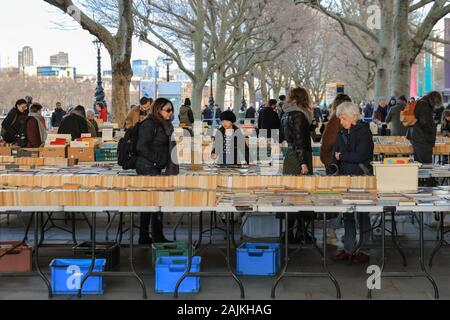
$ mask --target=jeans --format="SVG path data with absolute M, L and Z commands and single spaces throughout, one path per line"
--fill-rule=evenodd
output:
M 344 223 L 345 233 L 343 241 L 344 243 L 344 249 L 347 253 L 351 254 L 355 250 L 356 244 L 356 221 L 354 213 L 344 213 Z M 358 218 L 360 234 L 360 239 L 362 239 L 361 244 L 362 246 L 370 240 L 370 235 L 368 231 L 371 229 L 370 218 L 368 213 L 358 213 Z

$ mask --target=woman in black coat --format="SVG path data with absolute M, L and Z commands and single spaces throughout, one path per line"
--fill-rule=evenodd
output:
M 334 162 L 339 168 L 340 175 L 367 175 L 371 174 L 371 162 L 373 161 L 374 149 L 373 137 L 368 124 L 360 121 L 361 115 L 359 107 L 351 102 L 345 102 L 338 107 L 337 114 L 343 128 L 339 133 L 334 151 Z M 364 263 L 369 262 L 369 256 L 365 253 L 361 251 L 355 253 L 356 241 L 356 226 L 355 215 L 347 212 L 344 216 L 344 221 L 345 235 L 343 240 L 345 248 L 336 255 L 335 260 L 350 260 L 355 263 Z M 366 242 L 370 239 L 368 231 L 371 227 L 368 213 L 358 213 L 359 226 L 362 243 Z
M 139 135 L 137 143 L 137 153 L 136 170 L 139 175 L 153 176 L 168 175 L 177 175 L 179 172 L 179 167 L 174 163 L 178 162 L 172 158 L 172 153 L 176 154 L 176 145 L 172 138 L 174 131 L 172 123 L 174 108 L 173 104 L 168 99 L 160 98 L 153 103 L 152 112 L 140 125 L 139 130 Z M 168 241 L 163 234 L 163 229 L 162 216 L 152 215 L 144 212 L 141 216 L 141 226 L 139 244 L 163 243 Z M 151 221 L 152 239 L 149 235 L 149 225 Z
M 313 111 L 310 97 L 306 89 L 302 88 L 295 88 L 290 91 L 288 100 L 286 104 L 283 108 L 284 114 L 281 122 L 282 134 L 288 145 L 288 151 L 285 160 L 283 170 L 284 175 L 313 175 L 312 140 L 312 133 L 315 129 L 315 123 L 313 115 Z
M 316 127 L 313 115 L 313 110 L 310 96 L 307 90 L 303 88 L 298 87 L 290 90 L 287 102 L 283 107 L 284 113 L 281 122 L 281 133 L 288 144 L 288 151 L 284 161 L 283 170 L 283 175 L 313 175 L 312 134 Z M 292 215 L 288 221 L 288 226 L 289 232 L 288 237 L 290 242 L 310 242 L 314 241 L 313 235 L 307 234 L 304 221 L 308 219 L 313 219 L 313 212 L 303 212 L 294 218 Z M 294 233 L 295 220 L 297 223 L 297 231 Z

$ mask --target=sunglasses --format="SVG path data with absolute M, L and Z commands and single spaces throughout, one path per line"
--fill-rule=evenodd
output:
M 163 109 L 161 110 L 167 113 L 172 113 L 175 111 L 172 109 L 167 109 L 169 110 Z

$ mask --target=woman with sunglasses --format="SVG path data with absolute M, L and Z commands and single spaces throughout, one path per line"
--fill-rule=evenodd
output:
M 171 158 L 172 150 L 176 147 L 176 143 L 171 139 L 174 132 L 174 128 L 172 124 L 174 107 L 170 100 L 159 98 L 152 104 L 152 111 L 146 119 L 141 124 L 139 130 L 139 137 L 137 143 L 137 156 L 136 169 L 138 174 L 147 176 L 176 175 L 179 173 L 179 168 L 174 163 Z M 163 234 L 162 216 L 147 214 L 141 214 L 141 221 L 140 244 L 163 243 L 168 241 Z M 153 239 L 149 235 L 149 225 L 151 221 L 151 232 Z

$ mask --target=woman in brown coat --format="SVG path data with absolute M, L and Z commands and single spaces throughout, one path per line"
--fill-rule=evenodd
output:
M 321 151 L 320 155 L 320 159 L 327 169 L 327 174 L 332 174 L 328 170 L 328 166 L 332 165 L 333 159 L 333 149 L 336 143 L 337 138 L 338 134 L 341 129 L 340 119 L 336 115 L 336 111 L 338 106 L 345 102 L 352 102 L 351 98 L 345 94 L 338 94 L 333 103 L 331 108 L 332 114 L 323 134 L 322 141 Z

